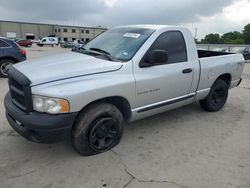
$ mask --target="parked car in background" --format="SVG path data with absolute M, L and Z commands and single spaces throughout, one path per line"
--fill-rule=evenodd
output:
M 8 65 L 9 67 L 12 63 L 13 64 L 26 60 L 26 52 L 23 48 L 22 50 L 19 45 L 12 40 L 4 38 L 0 38 L 0 77 L 5 77 L 9 76 L 7 75 Z
M 71 41 L 65 41 L 67 42 L 63 42 L 59 45 L 63 48 L 72 48 L 74 45 L 75 44 Z
M 76 42 L 76 39 L 73 43 L 72 51 L 78 51 L 79 52 L 84 45 L 84 42 L 80 41 L 82 40 L 77 40 Z
M 242 54 L 244 56 L 245 60 L 250 60 L 250 47 L 237 47 L 235 48 L 234 48 L 230 51 L 232 52 Z
M 22 40 L 17 40 L 16 43 L 20 46 L 27 47 L 31 47 L 32 45 L 32 41 L 30 40 L 26 40 L 20 39 Z
M 243 55 L 245 59 L 246 60 L 250 60 L 250 47 L 248 47 L 244 49 L 242 55 L 243 53 Z
M 45 37 L 41 39 L 37 44 L 37 45 L 43 47 L 41 46 L 47 45 L 51 45 L 53 48 L 54 45 L 58 45 L 58 38 L 56 37 Z

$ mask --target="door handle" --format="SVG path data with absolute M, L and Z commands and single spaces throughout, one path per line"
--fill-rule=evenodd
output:
M 182 72 L 184 73 L 182 74 L 187 74 L 192 72 L 193 70 L 190 68 L 186 69 L 185 68 Z

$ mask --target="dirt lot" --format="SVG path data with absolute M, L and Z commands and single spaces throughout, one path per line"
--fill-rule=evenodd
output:
M 80 157 L 73 149 L 68 141 L 51 145 L 44 145 L 31 143 L 15 133 L 8 124 L 4 116 L 3 98 L 8 89 L 6 79 L 0 79 L 0 86 L 1 90 L 0 101 L 0 188 L 7 188 L 89 188 L 100 188 L 104 187 L 113 188 L 125 187 L 130 188 L 156 188 L 160 187 L 175 188 L 189 187 L 202 188 L 226 188 L 231 187 L 250 188 L 250 64 L 247 64 L 243 76 L 244 80 L 240 87 L 231 90 L 228 101 L 224 109 L 217 113 L 208 113 L 201 110 L 198 104 L 192 105 L 126 125 L 121 143 L 111 151 L 100 155 L 89 157 Z M 46 48 L 34 47 L 27 49 L 29 59 L 41 56 L 70 51 L 66 49 L 46 47 Z

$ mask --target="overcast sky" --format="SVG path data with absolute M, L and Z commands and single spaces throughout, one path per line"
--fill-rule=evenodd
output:
M 100 25 L 108 28 L 119 25 L 130 24 L 163 24 L 180 25 L 188 27 L 194 35 L 195 28 L 198 28 L 198 38 L 202 38 L 205 34 L 213 32 L 222 34 L 229 31 L 236 30 L 241 31 L 246 24 L 250 22 L 250 0 L 172 0 L 0 0 L 0 20 L 7 20 L 35 22 L 58 24 L 80 25 L 95 26 Z

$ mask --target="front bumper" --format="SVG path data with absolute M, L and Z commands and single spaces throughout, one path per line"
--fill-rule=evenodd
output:
M 31 141 L 39 143 L 51 143 L 59 141 L 70 136 L 71 129 L 74 123 L 77 113 L 72 113 L 56 115 L 52 115 L 48 114 L 35 112 L 27 113 L 20 110 L 17 106 L 13 104 L 9 93 L 5 96 L 4 103 L 5 107 L 7 120 L 14 130 L 24 137 Z

